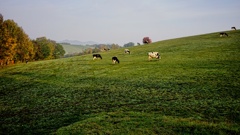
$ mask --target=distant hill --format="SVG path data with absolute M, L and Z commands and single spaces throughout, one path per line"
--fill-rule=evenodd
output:
M 77 45 L 65 42 L 63 43 L 58 43 L 62 45 L 66 53 L 65 54 L 65 55 L 72 54 L 80 53 L 84 51 L 86 49 L 90 48 L 94 49 L 95 48 L 99 48 L 103 45 L 107 48 L 111 48 L 112 46 L 112 44 L 93 44 L 81 45 L 79 44 Z
M 69 40 L 65 39 L 67 40 L 59 41 L 59 43 L 68 43 L 72 45 L 88 45 L 99 44 L 96 42 L 92 41 L 88 41 L 84 42 L 76 40 Z
M 60 43 L 63 47 L 66 53 L 65 52 L 65 56 L 66 54 L 70 54 L 79 53 L 83 51 L 85 49 L 90 47 L 83 45 L 73 45 L 64 43 Z

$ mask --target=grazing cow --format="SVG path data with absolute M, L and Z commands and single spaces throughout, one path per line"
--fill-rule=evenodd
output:
M 111 49 L 107 48 L 104 48 L 104 51 L 109 51 Z
M 148 53 L 149 59 L 150 60 L 153 58 L 155 58 L 159 60 L 160 58 L 161 60 L 161 57 L 159 53 L 160 52 L 150 52 Z
M 120 62 L 116 56 L 112 57 L 112 63 L 115 64 L 116 62 L 120 63 Z
M 93 54 L 93 60 L 99 58 L 103 59 L 102 58 L 100 54 L 99 54 Z
M 129 49 L 125 49 L 125 51 L 123 52 L 130 54 L 130 50 Z
M 236 27 L 231 27 L 232 30 L 236 30 Z
M 224 32 L 219 33 L 221 38 L 222 37 L 225 36 L 223 35 L 228 36 L 228 34 Z

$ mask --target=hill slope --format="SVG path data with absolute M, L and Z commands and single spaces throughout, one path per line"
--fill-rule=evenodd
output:
M 72 45 L 61 43 L 60 43 L 63 47 L 66 53 L 65 54 L 65 55 L 68 54 L 80 53 L 83 52 L 84 49 L 89 48 L 87 46 L 79 45 Z
M 62 59 L 45 61 L 34 62 L 26 64 L 21 64 L 0 70 L 1 114 L 1 134 L 48 134 L 52 133 L 63 134 L 239 134 L 240 130 L 240 90 L 239 92 L 240 84 L 240 45 L 240 31 L 229 31 L 229 37 L 219 37 L 218 33 L 214 33 L 182 38 L 162 41 L 146 45 L 131 47 L 131 55 L 124 54 L 124 48 L 101 53 L 103 60 L 92 60 L 92 55 L 87 55 Z M 158 61 L 156 60 L 148 61 L 147 51 L 160 51 L 162 59 Z M 111 56 L 117 56 L 121 63 L 113 65 L 111 62 Z

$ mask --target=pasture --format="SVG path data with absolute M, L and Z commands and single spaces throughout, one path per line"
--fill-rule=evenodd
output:
M 212 33 L 156 42 L 148 45 L 136 46 L 128 48 L 132 54 L 124 54 L 124 48 L 101 53 L 103 59 L 92 60 L 92 55 L 88 55 L 52 60 L 33 62 L 11 66 L 0 69 L 0 115 L 1 123 L 0 134 L 57 134 L 61 135 L 70 134 L 138 134 L 136 135 L 156 134 L 240 134 L 240 34 L 240 30 L 235 31 L 227 31 L 229 37 L 219 37 L 219 33 Z M 158 51 L 161 55 L 161 60 L 152 59 L 148 62 L 147 52 Z M 120 61 L 120 64 L 112 64 L 111 57 L 116 55 Z
M 83 50 L 87 49 L 88 47 L 89 46 L 77 45 L 72 45 L 61 43 L 60 43 L 63 47 L 65 51 L 65 55 L 70 54 L 80 53 L 84 51 Z

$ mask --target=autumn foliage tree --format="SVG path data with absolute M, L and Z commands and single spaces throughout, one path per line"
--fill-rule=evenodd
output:
M 4 19 L 1 13 L 0 16 L 0 66 L 18 62 L 31 61 L 37 58 L 36 60 L 51 59 L 59 58 L 65 54 L 65 52 L 62 46 L 54 41 L 45 38 L 39 38 L 34 41 L 31 40 L 21 27 L 20 27 L 12 20 L 4 20 Z
M 32 60 L 35 54 L 34 53 L 34 48 L 33 44 L 27 34 L 25 34 L 22 28 L 18 27 L 17 32 L 17 45 L 15 49 L 16 53 L 15 56 L 15 60 L 23 62 L 27 60 Z
M 33 45 L 27 34 L 24 32 L 22 28 L 17 25 L 13 20 L 4 20 L 2 15 L 0 15 L 0 23 L 1 21 L 0 30 L 0 57 L 1 65 L 7 65 L 11 63 L 22 62 L 23 62 L 26 60 L 30 60 L 33 58 L 34 54 L 33 49 Z
M 144 37 L 143 40 L 143 44 L 148 44 L 152 43 L 152 40 L 148 37 Z
M 1 17 L 0 33 L 0 65 L 6 65 L 8 64 L 13 60 L 16 53 L 15 48 L 17 44 L 17 40 L 15 36 L 14 35 L 16 28 L 16 24 L 12 21 L 11 20 L 3 21 L 3 17 Z

